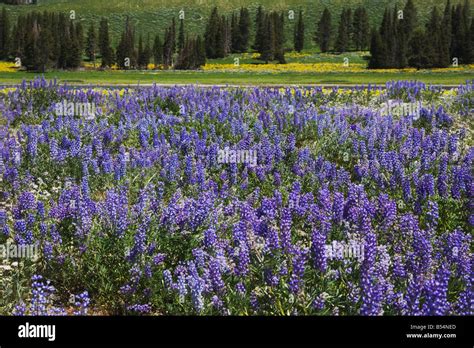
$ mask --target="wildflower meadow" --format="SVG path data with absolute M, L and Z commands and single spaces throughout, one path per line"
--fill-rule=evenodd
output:
M 74 87 L 39 78 L 0 91 L 0 303 L 1 315 L 395 315 L 472 315 L 472 284 L 474 207 L 473 148 L 474 80 L 449 89 L 407 80 L 347 88 L 295 87 L 282 88 L 266 87 L 139 86 L 124 89 Z M 13 246 L 31 246 L 32 253 L 19 255 Z

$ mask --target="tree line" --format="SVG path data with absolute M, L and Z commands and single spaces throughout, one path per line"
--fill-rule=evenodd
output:
M 204 65 L 207 59 L 223 58 L 233 53 L 258 52 L 261 60 L 267 63 L 273 61 L 285 63 L 285 52 L 292 49 L 300 53 L 305 47 L 305 21 L 302 9 L 294 17 L 292 47 L 286 47 L 285 26 L 288 14 L 284 12 L 267 11 L 260 5 L 253 20 L 248 9 L 243 7 L 227 16 L 219 13 L 217 6 L 212 9 L 202 36 L 187 33 L 184 19 L 172 19 L 162 35 L 137 34 L 132 22 L 127 18 L 117 45 L 113 48 L 109 30 L 109 21 L 102 17 L 96 29 L 96 23 L 90 22 L 85 33 L 81 23 L 62 13 L 47 12 L 34 12 L 18 16 L 15 22 L 10 22 L 7 12 L 3 9 L 0 18 L 0 60 L 16 59 L 28 70 L 44 71 L 48 69 L 74 69 L 79 67 L 84 57 L 95 65 L 105 69 L 114 65 L 124 69 L 146 69 L 152 61 L 157 68 L 196 69 Z M 453 58 L 460 64 L 472 64 L 474 57 L 474 22 L 470 17 L 469 0 L 455 6 L 448 0 L 442 14 L 434 6 L 429 20 L 424 26 L 420 23 L 413 0 L 408 0 L 403 8 L 386 8 L 379 29 L 370 28 L 368 12 L 364 6 L 343 9 L 335 26 L 331 12 L 325 7 L 318 22 L 312 38 L 322 52 L 342 53 L 353 50 L 370 50 L 369 68 L 396 68 L 413 67 L 420 68 L 445 67 L 453 63 Z
M 370 50 L 371 56 L 368 68 L 403 68 L 407 67 L 424 68 L 444 68 L 452 65 L 474 63 L 474 21 L 470 17 L 470 8 L 468 0 L 455 6 L 448 0 L 441 14 L 437 7 L 433 7 L 428 22 L 423 26 L 419 21 L 416 8 L 412 0 L 408 0 L 404 8 L 400 10 L 396 7 L 386 9 L 379 29 L 372 29 Z

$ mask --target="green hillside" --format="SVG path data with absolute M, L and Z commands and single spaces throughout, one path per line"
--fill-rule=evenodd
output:
M 384 9 L 388 5 L 398 4 L 399 9 L 404 6 L 405 0 L 230 0 L 92 0 L 38 0 L 38 5 L 6 6 L 7 10 L 14 16 L 33 10 L 50 10 L 66 12 L 74 10 L 77 18 L 86 23 L 92 19 L 98 21 L 101 16 L 109 17 L 113 37 L 116 41 L 122 29 L 125 17 L 130 16 L 140 33 L 163 33 L 173 16 L 177 17 L 180 10 L 184 10 L 186 30 L 193 33 L 203 33 L 211 8 L 217 5 L 222 13 L 228 14 L 237 10 L 242 6 L 248 7 L 253 19 L 256 9 L 260 4 L 267 9 L 288 11 L 294 10 L 296 14 L 301 7 L 305 14 L 306 34 L 305 45 L 308 49 L 313 46 L 312 38 L 318 21 L 325 6 L 329 8 L 333 16 L 333 26 L 337 25 L 341 9 L 345 6 L 356 7 L 361 5 L 365 6 L 369 14 L 372 25 L 379 25 Z M 446 0 L 415 0 L 419 15 L 423 20 L 435 4 L 442 10 Z M 290 45 L 293 34 L 294 21 L 286 20 L 287 45 Z M 454 4 L 463 0 L 450 0 Z M 474 0 L 468 0 L 473 4 Z M 470 8 L 474 11 L 474 5 Z

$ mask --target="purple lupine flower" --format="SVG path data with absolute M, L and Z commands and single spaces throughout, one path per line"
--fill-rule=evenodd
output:
M 337 224 L 341 223 L 343 219 L 344 207 L 344 194 L 343 194 L 339 192 L 335 192 L 334 194 L 332 210 L 333 217 L 333 221 Z
M 437 202 L 433 201 L 429 201 L 428 204 L 428 208 L 427 217 L 428 223 L 431 228 L 435 228 L 437 226 L 439 217 L 439 211 Z
M 89 295 L 87 291 L 84 291 L 84 292 L 80 294 L 75 296 L 75 301 L 74 305 L 75 305 L 77 309 L 74 312 L 75 315 L 87 315 L 88 313 L 88 309 L 90 302 L 90 300 Z
M 448 284 L 450 276 L 450 272 L 448 267 L 446 265 L 442 265 L 435 274 L 434 279 L 429 280 L 425 286 L 424 290 L 425 296 L 425 301 L 423 304 L 423 315 L 448 315 L 450 310 L 450 305 L 447 299 L 448 291 Z
M 281 245 L 283 250 L 288 253 L 291 252 L 292 248 L 291 234 L 292 216 L 291 212 L 289 208 L 283 208 L 281 218 L 280 225 L 281 231 L 280 229 L 281 239 Z
M 313 260 L 313 264 L 314 268 L 322 272 L 326 272 L 327 266 L 326 243 L 326 235 L 322 233 L 319 229 L 313 229 L 311 237 L 311 252 Z
M 223 280 L 222 279 L 220 265 L 218 261 L 214 259 L 210 261 L 209 269 L 210 271 L 210 277 L 212 284 L 213 287 L 215 292 L 219 293 L 223 292 L 225 288 L 225 284 Z
M 293 251 L 292 266 L 292 272 L 291 277 L 289 283 L 290 291 L 296 294 L 301 290 L 301 286 L 304 282 L 303 277 L 304 273 L 307 254 L 307 249 L 297 248 Z
M 189 287 L 194 308 L 198 313 L 202 311 L 204 307 L 204 300 L 202 294 L 204 290 L 204 286 L 205 284 L 202 278 L 198 274 L 195 264 L 191 261 L 188 266 L 189 274 L 187 278 L 187 282 Z
M 173 279 L 170 270 L 167 269 L 163 271 L 163 276 L 165 287 L 168 289 L 173 289 L 174 285 Z

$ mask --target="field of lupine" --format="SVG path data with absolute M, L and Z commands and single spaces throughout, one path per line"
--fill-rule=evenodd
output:
M 149 87 L 124 90 L 104 89 L 76 89 L 39 79 L 0 92 L 0 244 L 39 245 L 37 258 L 3 259 L 0 268 L 0 315 L 108 314 L 171 315 L 187 314 L 230 315 L 473 315 L 472 230 L 474 223 L 473 141 L 474 80 L 450 90 L 414 82 L 398 82 L 350 89 L 292 88 L 253 88 Z M 224 149 L 256 151 L 258 164 L 219 162 L 219 152 Z M 97 107 L 92 118 L 58 113 L 57 105 L 89 103 Z M 328 253 L 333 245 L 356 246 L 364 252 L 356 257 L 342 252 Z M 397 101 L 413 107 L 407 112 L 386 106 Z

